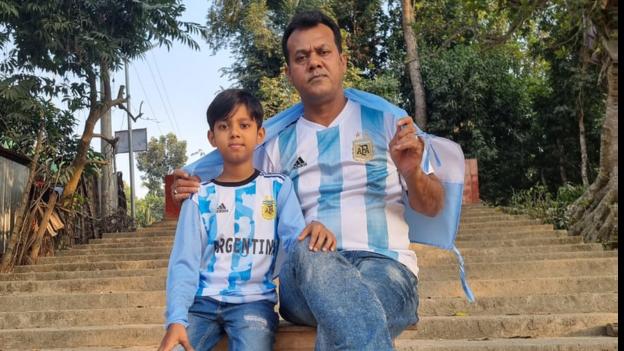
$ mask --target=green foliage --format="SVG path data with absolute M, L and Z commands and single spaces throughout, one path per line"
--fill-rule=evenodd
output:
M 163 183 L 165 175 L 172 173 L 176 168 L 180 168 L 185 164 L 187 159 L 186 152 L 186 141 L 179 141 L 174 133 L 170 133 L 165 136 L 160 136 L 159 139 L 152 137 L 148 143 L 147 151 L 138 154 L 137 159 L 137 168 L 144 173 L 141 177 L 145 186 L 149 189 L 149 193 L 162 197 L 164 202 L 164 194 Z
M 145 227 L 150 225 L 155 222 L 162 221 L 164 214 L 164 196 L 150 192 L 143 198 L 137 200 L 135 206 L 136 204 L 136 217 L 135 222 L 137 226 L 141 227 Z
M 523 213 L 535 218 L 539 218 L 554 225 L 556 229 L 568 229 L 569 219 L 566 214 L 566 209 L 585 192 L 585 187 L 579 185 L 565 184 L 560 187 L 554 195 L 550 192 L 545 185 L 537 184 L 532 187 L 513 193 L 511 198 L 509 211 L 513 213 Z

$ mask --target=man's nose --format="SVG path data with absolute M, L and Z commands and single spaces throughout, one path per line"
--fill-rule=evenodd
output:
M 320 56 L 315 53 L 311 53 L 313 54 L 310 54 L 308 62 L 308 68 L 309 70 L 313 70 L 317 68 L 321 67 L 321 60 Z

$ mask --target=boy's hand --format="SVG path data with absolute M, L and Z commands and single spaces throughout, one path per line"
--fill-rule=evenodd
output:
M 179 344 L 184 347 L 185 351 L 194 351 L 194 350 L 189 341 L 186 329 L 182 324 L 174 323 L 170 324 L 164 337 L 157 351 L 171 351 L 175 346 Z
M 300 235 L 299 234 L 298 240 L 304 240 L 308 236 L 310 236 L 309 249 L 312 251 L 319 251 L 322 247 L 322 251 L 336 251 L 336 239 L 333 233 L 327 229 L 324 225 L 317 221 L 313 221 L 305 227 Z
M 195 176 L 191 176 L 181 169 L 176 169 L 173 173 L 174 177 L 174 181 L 171 188 L 172 194 L 173 199 L 179 204 L 184 200 L 188 198 L 194 193 L 196 193 L 199 189 L 201 181 L 199 177 Z

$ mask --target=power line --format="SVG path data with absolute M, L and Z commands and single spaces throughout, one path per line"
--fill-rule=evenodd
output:
M 175 125 L 176 131 L 178 131 L 179 127 L 177 123 L 177 117 L 175 113 L 175 109 L 173 107 L 169 98 L 169 94 L 167 89 L 167 85 L 164 82 L 161 75 L 157 60 L 156 60 L 152 51 L 150 51 L 151 56 L 152 54 L 152 58 L 158 76 L 162 85 L 166 101 L 169 107 L 171 114 L 173 118 L 173 122 Z
M 155 86 L 164 111 L 166 116 L 168 119 L 171 126 L 174 130 L 177 135 L 179 135 L 179 133 L 176 127 L 172 121 L 172 118 L 165 103 L 163 98 L 163 94 L 156 79 L 151 66 L 147 57 L 145 57 L 145 61 L 147 65 L 150 72 L 150 74 Z
M 147 100 L 147 105 L 155 119 L 157 116 L 153 109 L 151 104 L 148 98 L 148 94 L 147 94 L 139 74 L 136 71 L 132 65 L 129 66 L 134 70 L 135 76 L 136 76 L 142 91 Z M 156 126 L 159 131 L 160 135 L 163 135 L 163 133 L 158 122 L 155 122 Z

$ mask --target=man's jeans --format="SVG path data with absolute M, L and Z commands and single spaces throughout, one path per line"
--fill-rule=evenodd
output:
M 189 324 L 187 331 L 191 344 L 196 351 L 204 351 L 211 350 L 226 333 L 228 337 L 228 348 L 233 351 L 244 350 L 272 350 L 275 334 L 278 324 L 278 317 L 274 309 L 274 303 L 266 300 L 239 304 L 226 303 L 218 301 L 208 297 L 197 297 L 189 310 Z
M 417 279 L 408 268 L 392 258 L 366 251 L 313 252 L 308 249 L 308 240 L 297 243 L 280 273 L 280 313 L 287 321 L 297 324 L 317 327 L 316 351 L 341 350 L 372 350 L 377 351 L 392 350 L 392 340 L 396 337 L 407 327 L 418 321 L 417 311 L 418 307 Z

